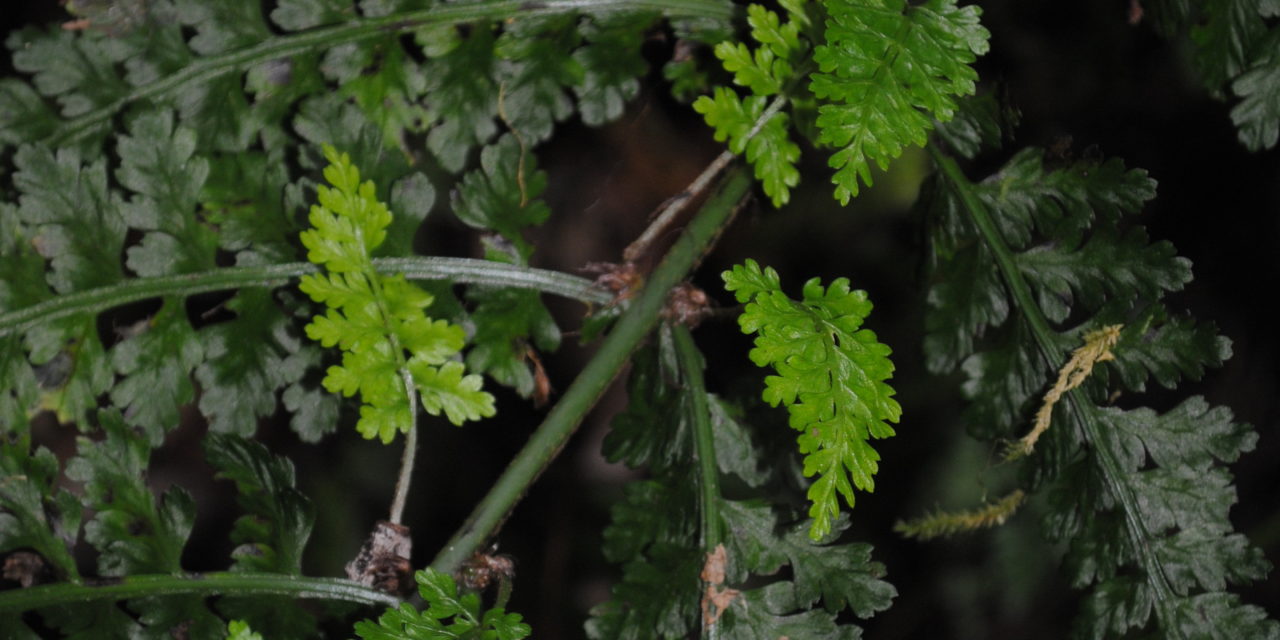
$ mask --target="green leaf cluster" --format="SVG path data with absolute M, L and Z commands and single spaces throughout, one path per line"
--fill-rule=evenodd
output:
M 980 10 L 976 6 L 958 7 L 955 0 L 931 0 L 916 5 L 900 0 L 859 2 L 843 0 L 829 3 L 824 45 L 816 46 L 813 57 L 820 69 L 813 74 L 809 88 L 822 102 L 816 124 L 821 131 L 818 142 L 839 149 L 828 162 L 835 170 L 836 198 L 844 203 L 857 194 L 859 181 L 871 185 L 870 163 L 874 162 L 883 169 L 910 144 L 923 146 L 932 127 L 931 117 L 943 121 L 951 120 L 956 108 L 955 97 L 974 94 L 977 75 L 969 64 L 987 51 L 989 34 L 979 23 Z
M 715 55 L 733 76 L 733 82 L 748 89 L 753 94 L 744 98 L 728 87 L 716 87 L 712 96 L 700 96 L 692 105 L 713 129 L 716 141 L 727 141 L 731 152 L 744 155 L 755 169 L 755 175 L 776 208 L 788 202 L 791 188 L 799 183 L 799 174 L 796 166 L 801 150 L 789 137 L 789 115 L 777 108 L 767 108 L 768 97 L 784 93 L 797 73 L 795 68 L 809 51 L 808 43 L 800 39 L 797 23 L 802 14 L 792 11 L 784 23 L 775 12 L 754 4 L 748 6 L 748 20 L 753 38 L 759 46 L 753 51 L 741 42 L 723 41 L 715 46 Z
M 197 134 L 175 122 L 177 114 L 165 110 L 143 113 L 128 120 L 126 133 L 118 139 L 119 166 L 112 170 L 104 158 L 88 162 L 76 150 L 26 146 L 15 153 L 17 206 L 5 205 L 4 279 L 21 285 L 8 290 L 2 305 L 10 311 L 65 295 L 124 284 L 133 276 L 162 277 L 216 269 L 215 253 L 219 248 L 244 248 L 237 239 L 219 237 L 201 214 L 202 202 L 213 182 L 234 178 L 214 171 L 208 158 L 196 152 Z M 11 428 L 22 426 L 37 409 L 54 410 L 62 421 L 80 422 L 92 415 L 99 395 L 107 392 L 131 423 L 143 427 L 156 444 L 178 421 L 178 407 L 196 399 L 191 374 L 201 382 L 200 407 L 218 431 L 249 433 L 256 429 L 256 418 L 274 412 L 276 391 L 300 386 L 309 352 L 296 339 L 272 296 L 261 290 L 248 290 L 226 303 L 236 319 L 196 330 L 179 295 L 165 298 L 149 319 L 116 328 L 104 338 L 92 313 L 75 314 L 0 338 L 13 356 L 0 365 L 15 392 L 4 416 Z M 299 430 L 313 440 L 320 432 L 315 425 Z M 246 335 L 259 337 L 260 342 L 227 339 Z
M 859 190 L 859 183 L 871 185 L 871 163 L 883 169 L 909 145 L 923 146 L 935 121 L 950 121 L 956 110 L 956 97 L 974 94 L 977 75 L 970 65 L 987 50 L 988 31 L 979 24 L 977 6 L 957 7 L 955 0 L 938 0 L 909 4 L 903 0 L 837 1 L 822 3 L 786 2 L 788 21 L 758 5 L 749 5 L 747 19 L 757 46 L 754 51 L 741 42 L 724 41 L 714 50 L 735 83 L 753 94 L 744 99 L 728 87 L 716 87 L 712 95 L 700 97 L 693 106 L 714 130 L 717 141 L 728 140 L 731 152 L 745 154 L 776 207 L 786 203 L 800 176 L 795 167 L 800 151 L 788 136 L 788 115 L 779 109 L 783 100 L 793 103 L 797 123 L 817 145 L 837 149 L 828 164 L 834 169 L 835 198 L 845 205 Z M 766 97 L 776 95 L 777 105 L 766 109 Z M 796 81 L 808 75 L 807 88 Z
M 510 133 L 482 150 L 480 167 L 465 175 L 453 200 L 453 213 L 467 225 L 490 234 L 484 238 L 486 259 L 526 267 L 534 249 L 523 234 L 526 228 L 541 225 L 551 215 L 548 206 L 539 198 L 546 186 L 547 175 L 537 167 L 535 158 L 524 149 L 520 140 Z M 475 305 L 469 317 L 475 326 L 474 343 L 466 358 L 468 367 L 514 389 L 528 398 L 535 390 L 534 372 L 529 355 L 532 349 L 554 351 L 560 344 L 561 332 L 535 290 L 477 286 L 468 290 L 467 299 Z
M 342 148 L 377 186 L 377 197 L 397 209 L 377 256 L 408 256 L 417 229 L 437 198 L 428 174 L 438 166 L 461 172 L 494 145 L 508 168 L 510 138 L 520 139 L 520 165 L 529 172 L 528 190 L 539 189 L 531 150 L 575 112 L 592 125 L 619 117 L 646 66 L 639 47 L 657 12 L 567 6 L 510 8 L 496 1 L 462 8 L 418 3 L 286 0 L 265 8 L 254 0 L 233 0 L 214 7 L 187 0 L 127 1 L 107 9 L 101 2 L 76 5 L 90 29 L 26 29 L 6 40 L 19 75 L 0 81 L 0 150 L 13 155 L 12 194 L 0 208 L 3 223 L 0 310 L 15 311 L 65 294 L 98 291 L 152 277 L 215 272 L 232 255 L 237 266 L 265 266 L 295 261 L 313 179 L 326 165 L 318 146 L 327 142 Z M 307 441 L 317 440 L 336 426 L 339 405 L 313 374 L 323 357 L 285 311 L 292 301 L 267 289 L 246 288 L 196 320 L 186 318 L 191 299 L 173 295 L 145 312 L 151 319 L 100 334 L 94 313 L 77 314 L 0 337 L 1 412 L 9 425 L 23 424 L 38 409 L 53 409 L 63 422 L 84 422 L 105 392 L 158 442 L 177 422 L 178 406 L 195 401 L 216 431 L 248 434 L 283 401 L 295 430 Z M 523 289 L 472 293 L 479 331 L 469 358 L 473 367 L 528 395 L 533 387 L 527 348 L 555 349 L 559 332 L 535 295 Z M 704 30 L 723 32 L 729 12 L 709 1 L 668 11 L 693 15 Z M 406 140 L 425 135 L 428 153 L 409 154 Z M 466 313 L 454 305 L 448 316 L 465 325 Z M 525 213 L 546 216 L 545 205 L 531 203 Z M 509 179 L 495 191 L 510 196 Z
M 1152 4 L 1151 13 L 1157 29 L 1167 36 L 1176 36 L 1189 42 L 1192 69 L 1201 82 L 1216 98 L 1236 100 L 1229 114 L 1238 131 L 1239 142 L 1253 151 L 1273 148 L 1280 139 L 1280 34 L 1280 6 L 1272 0 L 1214 0 L 1206 2 L 1189 3 L 1184 0 L 1164 0 Z
M 771 366 L 777 374 L 766 377 L 763 397 L 771 406 L 786 405 L 791 427 L 802 433 L 797 440 L 804 459 L 805 477 L 819 476 L 808 489 L 813 527 L 810 534 L 816 541 L 827 537 L 839 512 L 839 495 L 852 507 L 855 488 L 873 492 L 879 456 L 867 441 L 895 435 L 890 423 L 897 423 L 902 411 L 886 381 L 894 371 L 889 348 L 879 342 L 872 330 L 860 328 L 872 307 L 864 290 L 850 291 L 847 279 L 839 278 L 824 288 L 816 278 L 805 283 L 801 301 L 791 300 L 782 290 L 777 272 L 750 260 L 723 274 L 726 288 L 746 305 L 738 321 L 744 333 L 757 333 L 750 358 L 759 367 Z
M 573 6 L 546 12 L 528 6 L 509 17 L 509 7 L 493 2 L 455 12 L 441 5 L 343 0 L 282 0 L 267 13 L 258 1 L 232 0 L 213 6 L 191 0 L 125 1 L 108 11 L 95 2 L 83 13 L 91 28 L 77 31 L 30 29 L 12 34 L 6 44 L 14 53 L 14 67 L 33 81 L 6 79 L 0 86 L 0 145 L 42 141 L 92 148 L 109 135 L 111 114 L 134 102 L 178 110 L 184 123 L 198 133 L 203 150 L 244 151 L 259 139 L 274 147 L 288 138 L 281 127 L 298 101 L 335 87 L 338 97 L 348 98 L 379 133 L 379 145 L 407 151 L 407 136 L 426 133 L 430 148 L 442 165 L 455 172 L 465 166 L 468 151 L 495 134 L 499 92 L 509 89 L 508 119 L 536 142 L 548 138 L 551 125 L 579 110 L 587 123 L 597 125 L 620 116 L 625 101 L 635 96 L 645 65 L 638 46 L 657 12 L 605 9 L 581 19 Z M 724 20 L 710 5 L 691 10 L 705 20 Z M 458 23 L 471 23 L 465 36 L 456 29 Z
M 415 574 L 419 593 L 428 607 L 421 612 L 407 603 L 383 612 L 376 623 L 367 620 L 356 623 L 355 632 L 363 640 L 432 640 L 449 638 L 491 640 L 518 640 L 531 634 L 530 626 L 522 622 L 522 616 L 497 607 L 482 610 L 480 596 L 475 593 L 460 594 L 452 577 L 429 567 Z
M 613 589 L 613 598 L 595 609 L 586 629 L 591 638 L 686 638 L 702 625 L 700 574 L 706 561 L 706 531 L 700 531 L 699 510 L 713 510 L 727 544 L 724 588 L 738 589 L 716 622 L 723 637 L 859 637 L 860 628 L 838 622 L 835 614 L 847 609 L 863 619 L 887 607 L 896 590 L 882 580 L 885 567 L 870 560 L 870 545 L 836 542 L 836 536 L 848 526 L 847 517 L 836 520 L 828 537 L 817 542 L 808 536 L 813 523 L 788 504 L 772 504 L 759 496 L 778 496 L 786 479 L 774 472 L 754 429 L 740 421 L 739 412 L 724 400 L 710 393 L 706 397 L 713 437 L 715 467 L 725 491 L 710 506 L 700 500 L 693 422 L 697 404 L 684 389 L 686 375 L 678 364 L 669 332 L 661 331 L 657 344 L 636 353 L 628 384 L 629 406 L 615 418 L 603 448 L 609 460 L 648 470 L 648 478 L 627 485 L 623 499 L 612 508 L 612 523 L 605 529 L 603 550 L 607 559 L 622 566 L 623 578 Z
M 348 156 L 326 145 L 324 151 L 331 164 L 325 170 L 325 177 L 333 187 L 318 187 L 319 203 L 312 207 L 309 219 L 313 227 L 300 235 L 310 261 L 323 266 L 326 273 L 302 277 L 299 289 L 330 309 L 306 326 L 307 336 L 327 347 L 339 346 L 343 352 L 342 364 L 329 367 L 323 383 L 328 390 L 349 397 L 359 392 L 362 402 L 357 429 L 367 438 L 377 437 L 388 444 L 396 434 L 413 428 L 411 392 L 419 394 L 423 409 L 434 416 L 443 413 L 454 425 L 494 415 L 493 396 L 481 390 L 482 380 L 477 374 L 464 374 L 464 364 L 454 359 L 466 340 L 462 329 L 443 320 L 433 320 L 422 312 L 433 300 L 431 295 L 407 281 L 403 275 L 387 276 L 374 271 L 371 254 L 383 241 L 392 216 L 385 204 L 377 200 L 372 181 L 361 182 L 359 172 Z
M 227 626 L 227 640 L 264 640 L 262 635 L 254 631 L 249 624 L 241 620 L 230 620 Z
M 158 494 L 147 483 L 154 447 L 145 431 L 129 427 L 118 409 L 105 409 L 97 413 L 97 437 L 82 435 L 76 439 L 76 455 L 65 464 L 65 480 L 78 483 L 78 491 L 55 488 L 62 481 L 57 459 L 46 447 L 33 448 L 29 436 L 13 436 L 0 453 L 0 554 L 20 550 L 38 554 L 26 575 L 34 585 L 76 585 L 92 578 L 123 578 L 141 576 L 178 576 L 186 573 L 181 560 L 196 518 L 196 504 L 188 492 L 175 485 Z M 247 621 L 278 638 L 309 638 L 316 631 L 315 617 L 287 598 L 230 596 L 206 603 L 203 595 L 176 593 L 128 598 L 123 609 L 107 599 L 75 605 L 40 608 L 40 622 L 67 637 L 162 637 L 181 629 L 191 637 L 220 638 L 228 634 L 222 615 Z M 257 443 L 232 434 L 212 434 L 204 443 L 208 463 L 221 475 L 236 482 L 241 506 L 248 512 L 234 526 L 232 541 L 242 545 L 233 553 L 231 570 L 296 575 L 314 514 L 310 502 L 294 488 L 292 465 Z M 94 552 L 94 570 L 85 575 L 78 570 L 69 552 L 81 540 Z M 20 618 L 4 618 L 5 630 L 15 637 L 36 637 Z M 82 509 L 93 515 L 82 522 Z
M 1229 342 L 1208 325 L 1169 312 L 1160 299 L 1191 281 L 1190 265 L 1166 242 L 1150 242 L 1142 228 L 1127 221 L 1154 194 L 1155 184 L 1143 171 L 1128 169 L 1118 160 L 1084 160 L 1052 166 L 1040 149 L 1024 149 L 986 180 L 970 184 L 951 158 L 936 152 L 940 170 L 926 204 L 932 243 L 931 282 L 925 349 L 929 368 L 938 373 L 963 370 L 969 406 L 963 418 L 978 438 L 1006 441 L 1020 435 L 1068 356 L 1084 335 L 1105 325 L 1124 324 L 1110 360 L 1100 361 L 1080 388 L 1069 391 L 1053 410 L 1051 425 L 1031 456 L 1019 463 L 1024 489 L 1046 491 L 1045 536 L 1066 546 L 1065 571 L 1075 586 L 1089 589 L 1076 629 L 1082 638 L 1120 637 L 1135 629 L 1159 628 L 1167 637 L 1273 637 L 1280 625 L 1226 591 L 1229 584 L 1264 578 L 1270 567 L 1261 553 L 1231 527 L 1227 512 L 1236 499 L 1227 465 L 1253 447 L 1257 437 L 1249 426 L 1235 423 L 1229 411 L 1192 396 L 1167 412 L 1112 406 L 1114 392 L 1143 392 L 1149 379 L 1171 389 L 1183 378 L 1196 378 L 1231 355 Z

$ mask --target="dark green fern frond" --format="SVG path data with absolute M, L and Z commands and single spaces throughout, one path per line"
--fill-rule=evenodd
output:
M 1184 37 L 1190 45 L 1192 67 L 1202 84 L 1218 99 L 1238 99 L 1229 114 L 1237 128 L 1239 141 L 1247 148 L 1254 151 L 1273 148 L 1280 136 L 1280 68 L 1280 7 L 1273 0 L 1211 0 L 1203 2 L 1187 3 L 1182 0 L 1162 0 L 1153 3 L 1152 10 L 1157 26 L 1165 35 Z
M 1230 413 L 1195 396 L 1161 416 L 1148 409 L 1124 410 L 1109 405 L 1115 381 L 1136 393 L 1152 378 L 1171 388 L 1182 377 L 1197 377 L 1230 355 L 1229 343 L 1210 327 L 1167 312 L 1160 298 L 1191 280 L 1190 265 L 1166 243 L 1150 243 L 1142 229 L 1125 220 L 1154 194 L 1154 183 L 1142 171 L 1125 169 L 1118 161 L 1083 161 L 1050 171 L 1037 150 L 1020 151 L 999 171 L 979 184 L 969 183 L 953 160 L 934 149 L 940 171 L 929 207 L 933 220 L 933 280 L 926 346 L 930 367 L 939 373 L 961 368 L 968 377 L 964 390 L 973 402 L 964 415 L 971 431 L 981 438 L 1011 440 L 1028 428 L 1039 397 L 1062 396 L 1062 402 L 1042 408 L 1034 437 L 1045 436 L 1022 465 L 1027 489 L 1047 488 L 1051 500 L 1044 527 L 1049 538 L 1067 543 L 1066 569 L 1077 586 L 1090 589 L 1077 629 L 1084 638 L 1120 637 L 1132 629 L 1158 626 L 1167 637 L 1273 637 L 1280 626 L 1224 590 L 1229 584 L 1264 578 L 1270 565 L 1231 525 L 1226 514 L 1236 497 L 1225 465 L 1252 448 L 1256 437 L 1248 426 L 1234 423 Z M 1098 328 L 1123 325 L 1112 346 L 1070 384 L 1049 385 L 1058 369 L 1069 369 L 1067 353 Z

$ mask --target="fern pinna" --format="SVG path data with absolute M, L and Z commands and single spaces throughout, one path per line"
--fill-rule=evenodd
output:
M 1111 637 L 1150 627 L 1171 638 L 1276 637 L 1280 626 L 1258 607 L 1241 603 L 1226 586 L 1265 577 L 1271 565 L 1233 526 L 1226 515 L 1236 496 L 1226 465 L 1254 447 L 1257 437 L 1252 428 L 1234 421 L 1230 411 L 1194 396 L 1161 413 L 1138 405 L 1127 393 L 1142 393 L 1150 380 L 1172 389 L 1184 377 L 1196 378 L 1231 355 L 1230 343 L 1208 325 L 1169 311 L 1160 299 L 1191 281 L 1191 265 L 1166 242 L 1150 242 L 1143 228 L 1128 221 L 1155 193 L 1155 182 L 1140 170 L 1126 168 L 1120 160 L 1084 160 L 1055 165 L 1037 148 L 1020 150 L 989 178 L 973 183 L 951 154 L 973 157 L 981 148 L 1000 145 L 999 109 L 990 101 L 975 101 L 953 129 L 942 132 L 952 149 L 929 148 L 938 168 L 923 206 L 930 221 L 932 282 L 925 344 L 929 367 L 938 374 L 962 369 L 970 403 L 964 418 L 975 437 L 1005 442 L 1010 460 L 1019 460 L 1022 488 L 1047 494 L 1044 528 L 1047 538 L 1068 545 L 1064 568 L 1074 586 L 1089 589 L 1076 629 L 1082 637 Z M 1034 429 L 1029 416 L 1040 407 Z

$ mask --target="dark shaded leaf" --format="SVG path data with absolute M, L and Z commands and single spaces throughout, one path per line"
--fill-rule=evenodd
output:
M 158 445 L 166 432 L 178 426 L 180 407 L 194 400 L 194 389 L 190 377 L 191 371 L 203 361 L 205 347 L 188 321 L 184 302 L 178 298 L 167 298 L 154 318 L 143 321 L 145 325 L 140 332 L 114 346 L 110 355 L 112 365 L 121 378 L 111 390 L 112 401 L 119 407 L 126 407 L 125 418 L 131 423 L 141 426 L 147 433 L 153 445 Z

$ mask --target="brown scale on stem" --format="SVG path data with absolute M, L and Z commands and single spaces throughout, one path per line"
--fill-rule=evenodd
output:
M 398 595 L 410 591 L 414 584 L 410 560 L 412 544 L 408 527 L 386 521 L 379 521 L 357 555 L 346 565 L 345 570 L 349 579 L 385 592 Z

